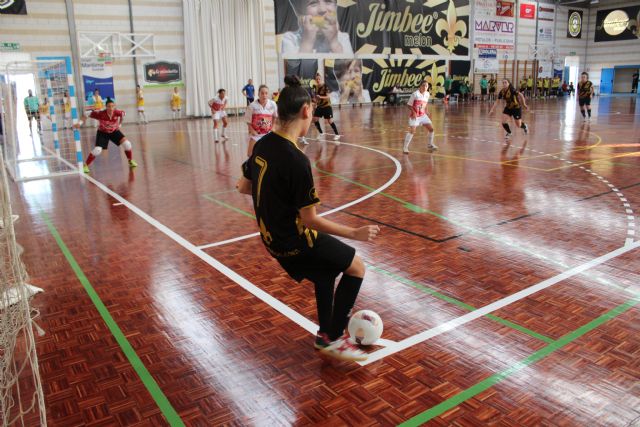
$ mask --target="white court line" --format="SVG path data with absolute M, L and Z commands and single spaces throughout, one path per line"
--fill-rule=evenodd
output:
M 124 205 L 134 213 L 177 243 L 237 284 L 313 335 L 317 333 L 318 327 L 315 323 L 300 314 L 266 292 L 262 290 L 246 279 L 181 236 L 152 217 L 142 210 L 89 175 L 81 174 L 81 176 L 118 201 L 120 205 Z M 399 176 L 402 169 L 400 163 L 394 158 L 380 151 L 396 163 L 397 169 L 395 174 L 384 186 L 370 194 L 373 195 L 391 185 Z M 377 343 L 383 346 L 396 344 L 393 340 L 381 339 Z M 371 196 L 352 201 L 340 208 L 351 206 Z M 325 215 L 341 209 L 337 208 L 323 214 Z M 379 151 L 366 147 L 361 147 L 374 151 Z M 358 146 L 354 144 L 348 144 Z
M 486 315 L 558 283 L 606 262 L 623 254 L 640 247 L 640 241 L 622 247 L 557 275 L 502 299 L 459 317 L 451 320 L 433 328 L 410 337 L 382 349 L 369 354 L 369 358 L 363 362 L 358 362 L 363 366 L 378 361 L 385 357 L 442 334 Z M 640 294 L 637 294 L 634 298 L 640 300 Z
M 83 174 L 82 176 L 91 182 L 103 191 L 118 201 L 144 220 L 180 245 L 221 273 L 295 323 L 311 334 L 315 335 L 318 329 L 317 325 L 288 306 L 256 286 L 219 261 L 204 252 L 178 234 L 164 225 L 130 202 L 108 188 L 103 184 L 90 176 Z M 384 339 L 377 342 L 381 345 L 394 345 L 394 341 Z
M 320 214 L 318 216 L 324 216 L 346 209 L 367 199 L 370 198 L 383 191 L 395 182 L 399 177 L 402 171 L 402 167 L 398 160 L 389 154 L 385 152 L 370 147 L 354 144 L 342 142 L 341 145 L 348 145 L 373 151 L 381 154 L 392 160 L 396 166 L 396 172 L 384 185 L 369 193 L 355 200 Z M 259 232 L 254 233 L 241 236 L 226 240 L 203 245 L 196 247 L 199 249 L 203 249 L 220 246 L 254 237 L 259 236 Z

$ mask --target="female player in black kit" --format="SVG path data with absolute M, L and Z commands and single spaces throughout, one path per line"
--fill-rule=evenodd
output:
M 296 144 L 296 140 L 306 134 L 313 116 L 313 109 L 309 95 L 295 76 L 286 76 L 286 86 L 281 92 L 278 102 L 278 122 L 276 130 L 266 135 L 257 142 L 250 157 L 243 165 L 243 176 L 236 185 L 241 193 L 251 194 L 262 240 L 267 250 L 296 282 L 306 279 L 314 283 L 319 325 L 319 329 L 314 346 L 324 354 L 341 360 L 362 361 L 368 356 L 353 344 L 345 333 L 350 313 L 355 303 L 365 272 L 364 263 L 351 247 L 331 235 L 362 241 L 372 241 L 379 232 L 379 227 L 375 225 L 352 228 L 335 223 L 318 215 L 315 206 L 320 203 L 314 184 L 309 160 Z M 334 293 L 336 277 L 341 274 L 341 278 Z

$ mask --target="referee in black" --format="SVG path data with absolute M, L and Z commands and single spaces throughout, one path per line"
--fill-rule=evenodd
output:
M 316 205 L 320 203 L 314 184 L 309 160 L 296 144 L 297 139 L 305 135 L 312 120 L 313 110 L 310 97 L 296 76 L 288 76 L 285 80 L 286 86 L 279 96 L 277 129 L 265 136 L 257 142 L 250 157 L 242 166 L 243 176 L 236 185 L 241 193 L 252 195 L 255 213 L 263 243 L 270 254 L 274 257 L 293 279 L 299 282 L 306 279 L 314 283 L 319 324 L 315 345 L 322 353 L 341 360 L 359 361 L 366 360 L 367 355 L 353 344 L 345 333 L 350 313 L 355 303 L 365 272 L 364 263 L 352 247 L 330 235 L 334 235 L 361 241 L 372 241 L 379 232 L 379 226 L 373 225 L 353 228 L 341 225 L 319 216 L 316 211 Z M 335 281 L 342 274 L 336 289 Z

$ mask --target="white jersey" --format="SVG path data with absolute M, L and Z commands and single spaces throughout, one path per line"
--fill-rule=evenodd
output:
M 407 103 L 411 108 L 417 118 L 421 117 L 426 115 L 426 109 L 427 105 L 430 95 L 428 90 L 422 93 L 417 89 L 410 97 Z
M 260 104 L 259 100 L 254 100 L 247 108 L 245 116 L 249 125 L 260 135 L 266 134 L 272 130 L 274 122 L 277 117 L 277 104 L 272 100 L 268 100 L 264 107 Z
M 218 97 L 216 97 L 210 100 L 209 103 L 212 113 L 223 110 L 226 106 L 227 100 L 226 95 L 225 98 L 221 99 Z

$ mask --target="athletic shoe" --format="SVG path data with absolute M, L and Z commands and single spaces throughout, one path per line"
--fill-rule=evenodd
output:
M 434 151 L 438 149 L 438 147 L 437 146 L 433 144 L 429 144 L 428 147 L 428 148 L 430 151 Z
M 529 125 L 525 124 L 523 130 L 524 128 L 524 133 L 527 134 L 528 134 L 528 126 Z
M 332 342 L 327 346 L 319 351 L 323 354 L 344 361 L 363 361 L 367 359 L 368 355 L 356 347 L 357 346 L 352 343 L 347 335 L 345 335 L 340 338 Z
M 510 133 L 512 132 L 507 132 L 505 136 L 505 138 L 510 138 L 512 134 Z
M 224 140 L 228 140 L 230 138 L 228 136 L 224 135 L 222 135 L 222 139 Z
M 219 143 L 219 140 L 217 139 L 213 141 L 216 143 Z
M 315 349 L 321 350 L 327 347 L 331 344 L 331 342 L 327 334 L 318 332 L 315 339 L 314 345 Z
M 134 168 L 138 166 L 137 162 L 136 162 L 133 160 L 129 160 L 129 166 L 130 168 Z
M 334 135 L 333 139 L 334 141 L 338 141 L 340 139 L 341 135 L 335 134 L 337 135 Z
M 83 171 L 85 174 L 89 174 L 90 173 L 90 169 L 89 169 L 88 165 L 85 164 L 83 167 Z
M 303 144 L 305 145 L 309 145 L 309 143 L 305 137 L 301 137 L 300 139 Z

